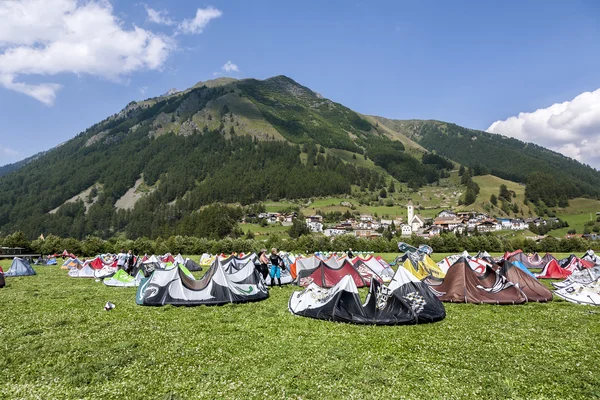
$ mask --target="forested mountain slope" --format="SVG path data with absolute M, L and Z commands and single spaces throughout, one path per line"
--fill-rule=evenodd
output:
M 407 120 L 391 120 L 380 117 L 376 117 L 379 122 L 398 132 L 407 136 L 428 150 L 449 158 L 476 171 L 476 176 L 489 173 L 504 179 L 527 184 L 527 197 L 533 201 L 544 200 L 548 206 L 553 206 L 570 198 L 585 196 L 596 197 L 600 196 L 600 173 L 591 167 L 540 146 L 504 136 L 465 128 L 449 123 L 437 121 Z
M 107 237 L 121 231 L 132 237 L 195 233 L 199 208 L 214 202 L 249 204 L 267 199 L 271 199 L 350 194 L 352 184 L 376 191 L 388 186 L 391 175 L 416 187 L 436 181 L 443 172 L 443 165 L 425 164 L 405 151 L 401 141 L 393 141 L 352 110 L 324 98 L 286 77 L 279 76 L 262 81 L 222 79 L 201 83 L 188 90 L 129 104 L 120 112 L 91 127 L 71 140 L 23 165 L 19 169 L 0 178 L 0 232 L 7 233 L 19 229 L 31 236 L 48 233 L 79 237 L 91 234 Z M 325 149 L 344 149 L 354 153 L 353 158 L 367 157 L 384 169 L 382 173 L 336 157 Z M 131 208 L 119 209 L 114 206 L 134 186 L 146 194 Z

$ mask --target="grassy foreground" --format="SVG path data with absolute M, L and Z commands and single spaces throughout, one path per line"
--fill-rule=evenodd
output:
M 447 318 L 442 322 L 428 325 L 385 327 L 347 325 L 292 316 L 287 309 L 287 301 L 295 286 L 271 289 L 271 297 L 264 302 L 216 307 L 144 307 L 135 305 L 135 288 L 110 288 L 93 280 L 69 278 L 59 267 L 37 267 L 38 276 L 7 279 L 7 286 L 0 290 L 0 302 L 4 308 L 0 320 L 0 369 L 3 377 L 0 398 L 91 399 L 299 398 L 306 399 L 335 398 L 537 398 L 600 398 L 599 350 L 596 344 L 600 338 L 600 310 L 559 301 L 518 306 L 491 306 L 446 304 Z M 116 309 L 106 313 L 102 307 L 108 299 L 116 304 Z M 2 261 L 0 265 L 6 270 L 10 262 Z

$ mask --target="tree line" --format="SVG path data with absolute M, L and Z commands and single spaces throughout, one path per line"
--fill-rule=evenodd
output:
M 290 239 L 278 234 L 272 234 L 263 241 L 243 237 L 219 239 L 220 240 L 179 235 L 153 239 L 142 237 L 132 240 L 118 235 L 107 240 L 91 236 L 81 240 L 50 235 L 43 240 L 39 239 L 30 241 L 23 232 L 16 232 L 5 237 L 0 237 L 0 245 L 8 247 L 21 247 L 46 255 L 61 252 L 65 249 L 79 256 L 90 257 L 105 253 L 116 253 L 123 249 L 131 249 L 137 254 L 196 254 L 210 253 L 214 254 L 238 252 L 257 252 L 261 249 L 275 247 L 280 250 L 298 253 L 313 253 L 319 251 L 346 251 L 350 248 L 356 251 L 383 253 L 387 252 L 398 253 L 397 242 L 402 241 L 414 246 L 426 244 L 432 247 L 435 252 L 448 253 L 459 253 L 465 250 L 473 254 L 484 250 L 490 252 L 511 252 L 521 248 L 524 252 L 570 252 L 581 253 L 589 249 L 600 250 L 600 241 L 589 241 L 579 238 L 557 239 L 549 236 L 538 242 L 530 239 L 518 238 L 499 238 L 493 235 L 459 236 L 449 233 L 427 239 L 418 236 L 368 239 L 347 235 L 338 236 L 331 238 L 321 235 L 308 235 L 304 234 L 296 239 Z

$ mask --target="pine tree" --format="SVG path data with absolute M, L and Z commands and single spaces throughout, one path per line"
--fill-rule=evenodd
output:
M 390 184 L 388 188 L 388 192 L 390 193 L 394 193 L 395 191 L 395 185 L 393 179 L 390 183 Z
M 310 230 L 305 222 L 298 218 L 294 220 L 292 225 L 288 231 L 289 236 L 294 239 L 296 239 L 304 235 L 308 235 L 310 234 Z
M 501 199 L 504 199 L 509 202 L 511 201 L 512 197 L 510 192 L 505 184 L 501 184 L 500 187 L 499 192 L 499 196 L 497 196 Z

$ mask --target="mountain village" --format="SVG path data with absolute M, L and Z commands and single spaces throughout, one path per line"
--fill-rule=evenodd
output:
M 369 238 L 381 237 L 383 232 L 388 229 L 394 234 L 400 230 L 402 236 L 416 235 L 420 237 L 427 238 L 439 235 L 445 232 L 450 232 L 462 235 L 471 235 L 477 233 L 488 233 L 500 231 L 520 231 L 527 230 L 531 224 L 538 226 L 558 222 L 558 218 L 543 218 L 539 217 L 522 219 L 518 218 L 495 218 L 485 213 L 470 211 L 460 211 L 444 210 L 438 213 L 435 218 L 425 217 L 415 212 L 415 207 L 411 200 L 406 204 L 407 212 L 407 218 L 397 217 L 393 219 L 385 218 L 380 218 L 375 214 L 362 214 L 333 223 L 325 223 L 323 215 L 318 214 L 305 216 L 304 220 L 311 232 L 316 233 L 321 233 L 328 237 L 350 234 L 358 237 Z M 258 220 L 263 220 L 268 224 L 279 224 L 283 226 L 291 226 L 293 222 L 298 216 L 297 212 L 286 213 L 270 212 L 268 213 L 261 213 L 256 216 Z

